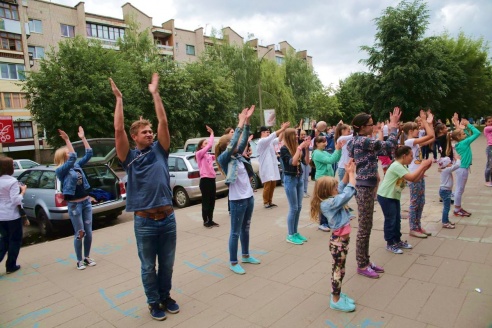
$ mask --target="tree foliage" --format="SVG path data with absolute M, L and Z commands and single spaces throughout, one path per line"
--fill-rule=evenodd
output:
M 471 115 L 480 116 L 487 111 L 492 99 L 492 70 L 490 65 L 488 44 L 481 39 L 468 38 L 462 33 L 455 39 L 448 35 L 424 37 L 428 25 L 429 13 L 426 3 L 421 0 L 399 2 L 397 7 L 388 7 L 381 16 L 375 19 L 377 29 L 374 46 L 362 46 L 361 49 L 367 52 L 368 58 L 361 60 L 369 68 L 369 73 L 355 73 L 340 83 L 337 95 L 344 112 L 352 116 L 361 111 L 371 112 L 377 119 L 385 119 L 389 110 L 395 106 L 402 107 L 405 119 L 413 119 L 417 114 L 419 109 L 430 107 L 440 118 L 450 117 L 455 111 L 467 116 Z
M 125 38 L 118 41 L 119 51 L 104 48 L 100 42 L 79 37 L 60 42 L 57 50 L 52 49 L 41 62 L 40 71 L 28 74 L 24 88 L 29 101 L 28 106 L 36 122 L 46 129 L 48 143 L 56 148 L 64 144 L 57 131 L 60 127 L 74 140 L 78 139 L 76 134 L 78 125 L 83 126 L 88 138 L 113 137 L 113 118 L 115 99 L 109 86 L 108 77 L 112 78 L 122 92 L 124 103 L 125 126 L 129 126 L 141 116 L 150 120 L 155 127 L 157 123 L 153 101 L 148 91 L 148 84 L 153 71 L 160 74 L 159 89 L 168 117 L 172 149 L 181 146 L 187 138 L 205 135 L 205 125 L 209 125 L 218 133 L 235 124 L 239 111 L 253 104 L 259 106 L 260 90 L 263 108 L 276 108 L 277 122 L 290 121 L 295 122 L 302 117 L 307 117 L 315 113 L 334 113 L 338 109 L 334 98 L 325 91 L 311 67 L 293 54 L 287 55 L 285 64 L 279 66 L 276 62 L 258 58 L 256 50 L 247 44 L 237 47 L 221 41 L 209 47 L 197 62 L 181 65 L 159 54 L 149 30 L 140 31 L 136 23 L 131 22 L 125 32 Z M 260 124 L 260 110 L 251 121 L 254 131 Z

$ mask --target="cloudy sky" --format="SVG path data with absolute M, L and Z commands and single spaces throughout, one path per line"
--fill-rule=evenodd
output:
M 373 19 L 380 16 L 384 9 L 389 6 L 396 6 L 400 1 L 382 0 L 308 0 L 304 1 L 294 0 L 275 1 L 271 0 L 248 0 L 244 1 L 230 0 L 128 0 L 131 4 L 153 18 L 153 24 L 158 25 L 170 19 L 175 19 L 175 27 L 191 30 L 201 27 L 205 28 L 205 34 L 210 34 L 212 28 L 218 29 L 229 26 L 245 39 L 252 33 L 262 45 L 277 44 L 282 41 L 287 41 L 297 50 L 307 50 L 309 55 L 313 57 L 313 65 L 322 82 L 326 85 L 332 84 L 337 85 L 339 80 L 347 77 L 350 73 L 365 70 L 358 62 L 367 55 L 359 50 L 361 45 L 372 45 L 374 41 L 375 27 Z M 430 13 L 428 35 L 440 34 L 446 31 L 454 37 L 462 30 L 469 37 L 478 38 L 483 37 L 486 41 L 492 42 L 492 0 L 428 0 L 428 6 Z M 86 12 L 118 18 L 122 18 L 122 6 L 127 0 L 84 0 Z M 54 2 L 74 7 L 80 0 L 51 0 Z

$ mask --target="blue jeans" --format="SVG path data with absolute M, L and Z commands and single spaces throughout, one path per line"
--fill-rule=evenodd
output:
M 401 213 L 400 200 L 388 198 L 377 195 L 378 202 L 382 209 L 384 217 L 384 238 L 388 245 L 392 245 L 396 244 L 401 241 Z
M 303 190 L 307 195 L 308 184 L 308 180 L 310 175 L 310 171 L 311 167 L 310 168 L 309 164 L 305 165 L 301 163 L 302 169 L 303 171 L 302 175 L 303 185 Z
M 229 240 L 229 245 L 230 261 L 232 265 L 238 263 L 237 255 L 238 251 L 238 245 L 239 239 L 241 243 L 242 255 L 249 256 L 249 233 L 252 215 L 254 208 L 254 197 L 252 196 L 248 198 L 237 200 L 230 200 L 230 210 L 231 228 Z
M 175 259 L 176 241 L 176 227 L 175 214 L 173 213 L 162 220 L 156 221 L 136 215 L 134 215 L 134 229 L 137 245 L 138 255 L 141 262 L 141 274 L 144 290 L 149 304 L 163 302 L 170 296 L 171 284 L 174 263 Z M 158 264 L 158 270 L 156 273 L 156 256 Z
M 338 167 L 338 176 L 340 181 L 344 179 L 343 178 L 345 175 L 345 168 Z
M 450 190 L 439 189 L 439 195 L 442 199 L 443 203 L 442 222 L 443 224 L 448 223 L 449 223 L 449 213 L 451 205 L 451 199 L 452 191 Z
M 4 258 L 7 253 L 6 271 L 11 271 L 15 270 L 18 257 L 22 242 L 23 231 L 22 226 L 22 220 L 20 217 L 19 219 L 7 221 L 0 221 L 0 263 Z
M 303 181 L 301 176 L 285 175 L 284 178 L 284 187 L 289 205 L 289 210 L 287 218 L 288 234 L 292 235 L 298 232 L 297 229 L 299 221 L 300 213 L 302 208 L 303 190 Z
M 89 198 L 85 200 L 80 202 L 68 202 L 68 211 L 69 215 L 74 231 L 74 247 L 76 255 L 78 261 L 82 261 L 82 239 L 83 237 L 84 249 L 84 257 L 89 257 L 91 248 L 92 240 L 92 207 L 91 202 Z
M 486 158 L 485 177 L 485 182 L 491 182 L 492 180 L 492 145 L 490 145 L 486 147 Z

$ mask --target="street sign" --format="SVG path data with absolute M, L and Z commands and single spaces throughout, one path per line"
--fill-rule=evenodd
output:
M 14 143 L 15 139 L 12 116 L 0 116 L 0 143 Z

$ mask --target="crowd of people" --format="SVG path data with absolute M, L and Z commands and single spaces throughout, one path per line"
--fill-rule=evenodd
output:
M 341 292 L 351 231 L 351 220 L 357 218 L 356 255 L 357 273 L 368 278 L 379 278 L 384 268 L 370 260 L 369 244 L 373 222 L 375 200 L 381 206 L 384 217 L 384 237 L 387 251 L 398 254 L 413 247 L 401 236 L 401 194 L 406 185 L 410 191 L 409 222 L 411 236 L 424 239 L 431 235 L 422 226 L 421 222 L 425 200 L 425 174 L 433 163 L 437 163 L 441 176 L 439 195 L 443 203 L 442 228 L 454 229 L 455 225 L 449 218 L 454 189 L 454 217 L 468 217 L 473 214 L 463 208 L 462 199 L 473 158 L 470 145 L 481 134 L 469 121 L 455 114 L 452 119 L 453 132 L 445 124 L 435 121 L 432 112 L 422 110 L 414 121 L 401 123 L 401 110 L 396 106 L 386 122 L 376 122 L 370 114 L 360 113 L 348 124 L 340 122 L 332 128 L 322 121 L 313 124 L 311 135 L 304 131 L 302 121 L 294 129 L 285 121 L 276 132 L 265 126 L 260 128 L 260 138 L 257 144 L 263 193 L 264 210 L 274 209 L 273 196 L 277 181 L 282 179 L 288 204 L 286 242 L 299 246 L 309 241 L 298 229 L 303 198 L 311 198 L 309 215 L 322 232 L 332 232 L 329 242 L 332 264 L 330 308 L 345 312 L 355 311 L 355 300 Z M 168 164 L 170 137 L 166 112 L 158 91 L 159 76 L 154 74 L 148 88 L 153 99 L 158 125 L 155 137 L 150 121 L 140 118 L 131 125 L 129 131 L 135 146 L 131 148 L 124 123 L 123 96 L 112 79 L 110 83 L 115 98 L 114 121 L 116 154 L 127 174 L 127 211 L 134 213 L 134 230 L 141 267 L 141 277 L 150 314 L 156 320 L 166 320 L 166 313 L 179 313 L 180 307 L 170 295 L 177 237 Z M 251 226 L 254 207 L 254 191 L 250 182 L 254 174 L 249 158 L 251 151 L 249 144 L 252 138 L 250 120 L 255 110 L 254 105 L 239 112 L 237 128 L 227 129 L 214 146 L 214 131 L 206 125 L 209 136 L 198 143 L 196 157 L 200 173 L 200 189 L 202 193 L 202 215 L 204 228 L 220 227 L 214 220 L 216 175 L 214 165 L 226 176 L 225 181 L 229 188 L 228 205 L 230 219 L 229 250 L 229 269 L 240 276 L 247 272 L 242 265 L 259 265 L 261 260 L 250 255 L 249 248 Z M 79 162 L 67 134 L 62 129 L 58 132 L 67 145 L 55 152 L 56 175 L 62 183 L 62 189 L 74 230 L 74 247 L 79 271 L 97 264 L 90 254 L 92 239 L 92 212 L 88 191 L 90 187 L 82 169 L 92 156 L 92 150 L 85 137 L 84 130 L 80 126 L 78 134 L 86 149 L 85 155 Z M 0 158 L 0 261 L 7 254 L 7 274 L 20 269 L 16 262 L 22 240 L 22 199 L 27 186 L 20 186 L 12 176 L 13 170 L 12 158 Z M 485 117 L 486 155 L 485 185 L 492 188 L 492 116 Z M 315 183 L 312 195 L 307 192 L 310 174 Z M 354 196 L 357 204 L 357 213 L 347 205 Z M 378 171 L 380 161 L 383 171 L 383 177 Z M 242 255 L 238 258 L 239 242 Z M 277 168 L 282 166 L 282 177 Z M 430 152 L 434 158 L 428 159 Z

